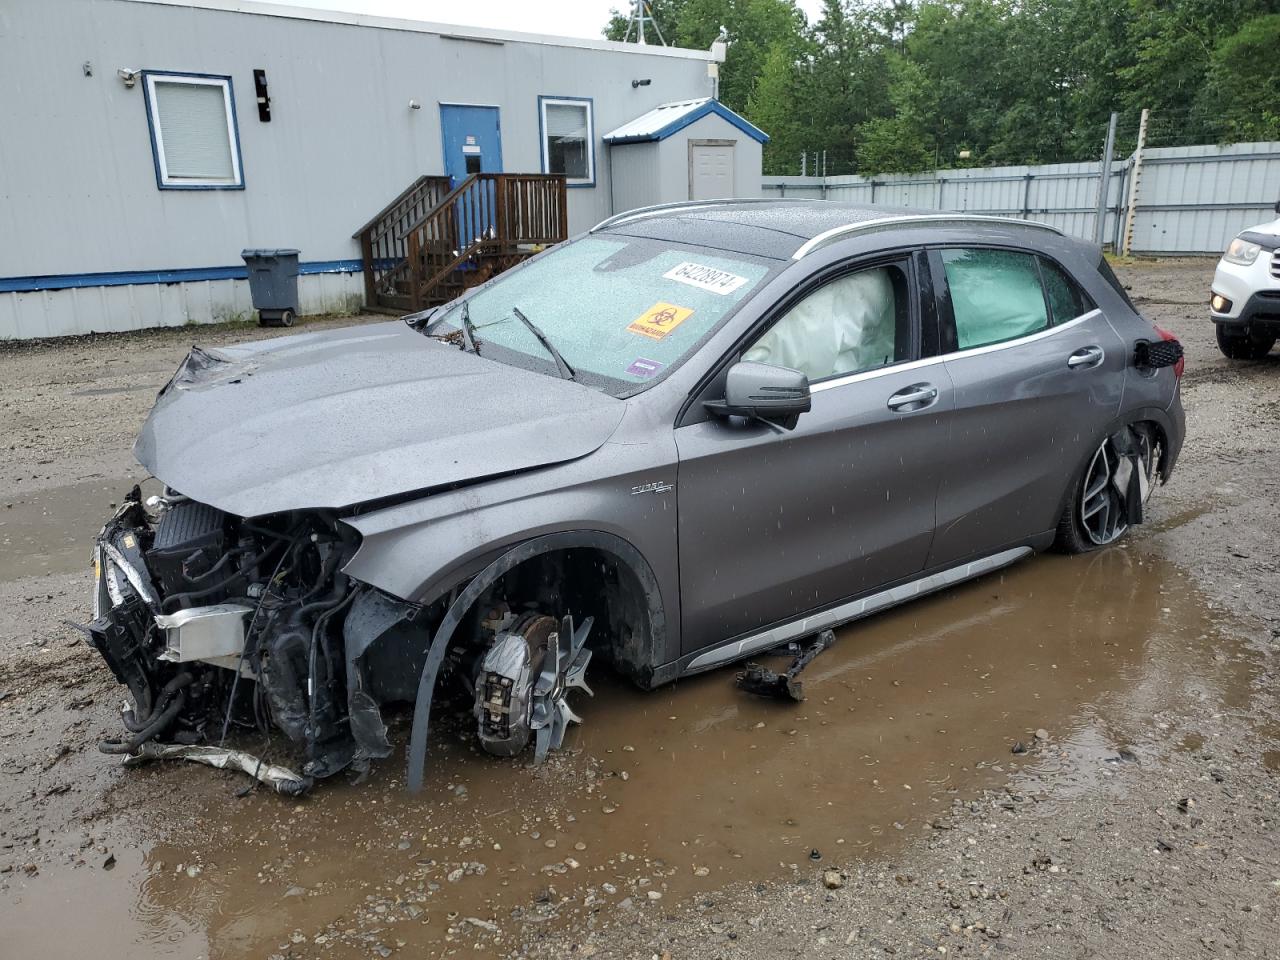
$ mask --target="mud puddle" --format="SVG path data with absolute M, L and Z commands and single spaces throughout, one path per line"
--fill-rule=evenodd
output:
M 1020 784 L 1017 802 L 1051 801 L 1099 786 L 1125 750 L 1141 759 L 1153 719 L 1171 702 L 1208 700 L 1227 710 L 1243 710 L 1249 699 L 1248 666 L 1240 647 L 1209 619 L 1205 604 L 1179 570 L 1130 546 L 1083 558 L 1048 556 L 853 626 L 805 674 L 807 702 L 790 705 L 761 701 L 736 692 L 728 669 L 645 694 L 594 675 L 597 697 L 575 702 L 587 722 L 571 732 L 564 751 L 539 769 L 476 754 L 466 727 L 439 731 L 427 790 L 417 799 L 404 794 L 399 756 L 363 785 L 330 784 L 299 803 L 260 793 L 236 799 L 241 781 L 202 768 L 156 767 L 129 773 L 126 790 L 146 811 L 118 821 L 115 834 L 136 839 L 109 873 L 96 862 L 9 880 L 0 914 L 13 955 L 49 955 L 51 929 L 68 945 L 129 944 L 132 957 L 504 956 L 557 925 L 615 918 L 630 911 L 661 911 L 682 897 L 711 897 L 731 883 L 780 879 L 869 856 L 890 856 L 904 838 L 945 822 L 953 799 L 1006 781 Z M 83 896 L 114 904 L 107 929 L 103 909 L 77 910 Z M 1016 740 L 1031 747 L 1025 756 L 1010 752 Z

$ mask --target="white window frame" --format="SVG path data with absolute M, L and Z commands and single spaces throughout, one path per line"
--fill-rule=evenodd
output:
M 230 76 L 162 71 L 145 71 L 143 75 L 148 119 L 158 188 L 164 190 L 211 190 L 220 189 L 235 190 L 244 189 L 244 180 L 232 83 Z M 231 180 L 177 177 L 171 176 L 167 167 L 156 96 L 156 82 L 213 86 L 220 87 L 223 94 L 228 136 L 230 146 L 233 176 Z
M 574 178 L 566 177 L 566 186 L 571 187 L 594 187 L 596 183 L 596 167 L 595 163 L 596 149 L 594 130 L 594 106 L 593 99 L 589 97 L 551 96 L 538 96 L 541 164 L 542 172 L 548 174 L 554 172 L 549 169 L 549 153 L 547 111 L 547 106 L 568 106 L 584 108 L 586 113 L 587 167 L 589 175 L 585 178 Z

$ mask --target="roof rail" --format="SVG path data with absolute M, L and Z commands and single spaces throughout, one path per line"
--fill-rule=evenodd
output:
M 1014 225 L 1045 230 L 1060 235 L 1065 235 L 1060 229 L 1044 222 L 997 216 L 956 213 L 941 213 L 939 214 L 895 215 L 842 225 L 827 230 L 814 236 L 798 248 L 792 255 L 792 260 L 797 260 L 844 236 L 894 225 L 909 225 L 925 223 L 961 223 L 972 222 Z
M 621 223 L 684 209 L 697 209 L 710 206 L 735 205 L 748 205 L 762 203 L 778 203 L 782 198 L 758 197 L 760 198 L 727 198 L 708 200 L 670 202 L 637 208 L 609 217 L 591 228 L 590 233 Z M 816 198 L 784 198 L 789 203 L 798 201 L 823 202 Z

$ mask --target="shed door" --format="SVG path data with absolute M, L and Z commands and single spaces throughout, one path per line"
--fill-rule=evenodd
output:
M 706 200 L 733 197 L 735 193 L 734 174 L 734 140 L 700 140 L 689 142 L 689 200 Z

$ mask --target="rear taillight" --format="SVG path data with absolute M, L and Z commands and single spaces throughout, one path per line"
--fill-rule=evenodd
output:
M 1163 341 L 1179 343 L 1177 336 L 1157 325 L 1155 325 L 1155 329 Z M 1178 358 L 1173 367 L 1176 378 L 1181 379 L 1185 369 L 1185 356 Z

